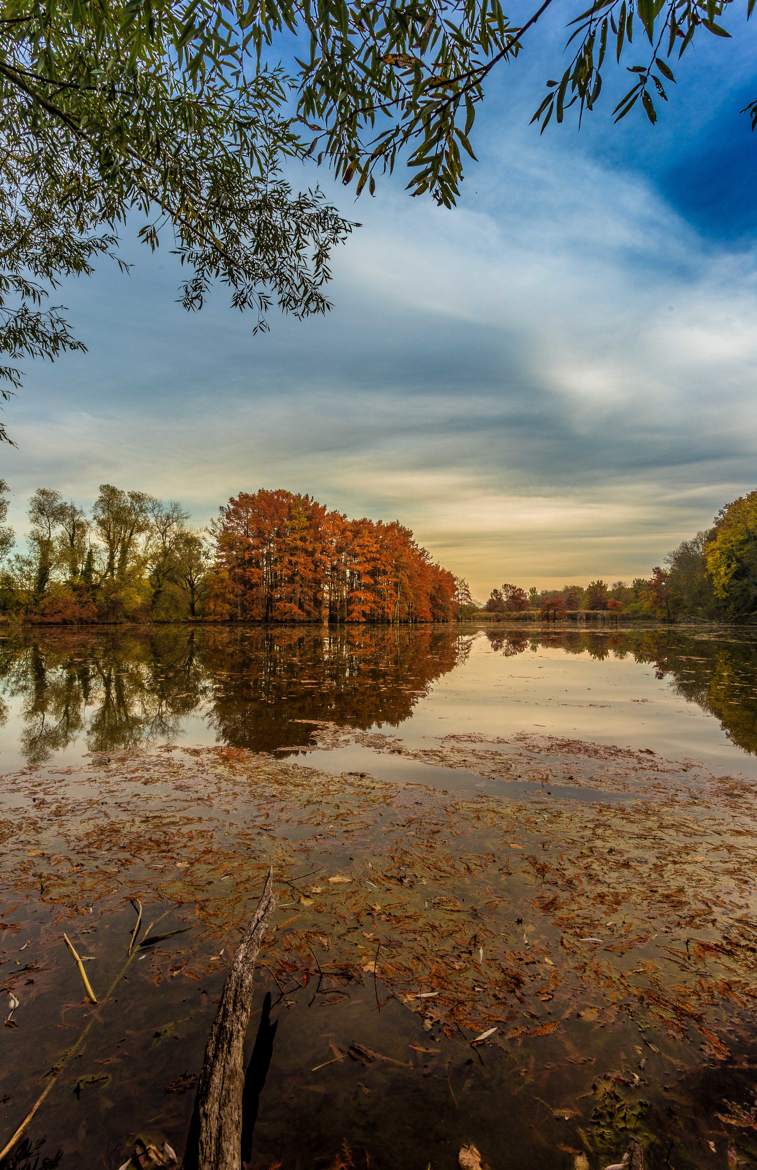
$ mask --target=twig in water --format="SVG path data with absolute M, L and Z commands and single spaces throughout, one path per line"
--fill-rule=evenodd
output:
M 66 933 L 63 936 L 66 944 L 77 966 L 87 996 L 92 1004 L 97 1004 L 98 1001 L 87 974 L 82 960 L 78 952 Z
M 379 997 L 377 982 L 377 969 L 378 959 L 381 945 L 380 940 L 377 945 L 376 953 L 373 966 L 373 977 L 375 997 L 378 1011 L 381 1012 L 381 1005 Z
M 141 901 L 138 899 L 130 901 L 137 913 L 137 917 L 130 939 L 128 950 L 128 954 L 131 955 L 133 950 L 135 941 L 139 932 L 142 920 L 142 915 L 143 911 Z
M 97 1010 L 91 1014 L 79 1037 L 54 1066 L 55 1070 L 49 1078 L 47 1083 L 26 1115 L 0 1151 L 0 1166 L 16 1146 L 28 1128 L 37 1113 L 59 1080 L 69 1064 L 83 1049 L 90 1032 L 101 1017 L 102 1010 L 128 970 L 132 962 L 140 952 L 138 947 L 129 954 L 97 1006 Z M 168 909 L 158 919 L 148 925 L 143 935 L 143 940 L 150 935 L 153 928 L 168 915 Z

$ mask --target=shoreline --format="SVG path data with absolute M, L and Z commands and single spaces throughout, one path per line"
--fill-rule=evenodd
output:
M 481 629 L 492 626 L 507 628 L 535 627 L 554 632 L 584 630 L 597 633 L 604 629 L 619 631 L 644 629 L 681 632 L 704 630 L 757 631 L 757 620 L 732 622 L 704 619 L 668 620 L 618 615 L 603 615 L 602 611 L 594 611 L 587 620 L 582 620 L 588 611 L 576 611 L 576 618 L 546 619 L 536 615 L 493 615 L 481 614 L 474 617 L 442 622 L 432 621 L 381 622 L 361 621 L 320 622 L 316 621 L 274 622 L 238 620 L 201 619 L 100 621 L 84 622 L 51 622 L 34 619 L 15 619 L 0 615 L 0 631 L 25 631 L 29 630 L 72 631 L 179 628 L 184 629 L 234 629 L 238 628 L 267 629 L 298 629 L 336 631 L 343 629 L 421 629 L 428 628 L 451 629 L 460 627 Z

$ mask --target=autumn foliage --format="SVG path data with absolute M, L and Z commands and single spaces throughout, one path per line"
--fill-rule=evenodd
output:
M 329 511 L 311 497 L 280 490 L 261 490 L 253 494 L 243 493 L 229 501 L 212 527 L 215 542 L 213 579 L 209 607 L 211 615 L 219 619 L 273 622 L 419 622 L 452 620 L 456 615 L 456 581 L 452 574 L 433 562 L 428 552 L 416 543 L 411 532 L 399 524 L 349 519 L 340 513 Z

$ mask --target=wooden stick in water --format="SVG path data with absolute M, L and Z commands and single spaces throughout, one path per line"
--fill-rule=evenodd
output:
M 251 1014 L 255 963 L 267 918 L 274 904 L 271 870 L 269 872 L 263 892 L 254 915 L 238 948 L 228 975 L 208 1041 L 195 1100 L 194 1114 L 184 1161 L 184 1170 L 241 1170 L 241 1146 L 244 1075 L 244 1044 Z

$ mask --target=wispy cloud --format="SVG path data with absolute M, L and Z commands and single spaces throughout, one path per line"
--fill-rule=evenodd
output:
M 310 323 L 275 322 L 272 335 L 256 339 L 220 301 L 191 319 L 170 303 L 176 273 L 168 256 L 154 268 L 145 257 L 127 282 L 104 270 L 90 284 L 67 287 L 65 297 L 91 345 L 91 354 L 34 370 L 9 419 L 20 450 L 3 452 L 3 472 L 21 498 L 43 482 L 86 502 L 103 479 L 182 499 L 203 523 L 229 494 L 264 484 L 308 491 L 348 513 L 401 518 L 447 565 L 470 576 L 477 593 L 504 577 L 539 584 L 600 574 L 625 578 L 647 571 L 676 541 L 708 524 L 720 503 L 754 485 L 757 251 L 704 238 L 669 205 L 650 181 L 554 143 L 522 138 L 517 149 L 492 142 L 461 207 L 449 214 L 390 189 L 358 209 L 365 225 L 337 260 L 333 315 Z

